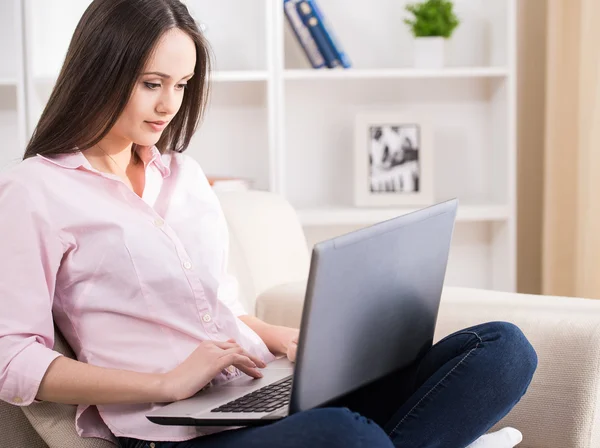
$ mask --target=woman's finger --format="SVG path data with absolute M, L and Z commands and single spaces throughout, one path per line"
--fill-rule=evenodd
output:
M 256 379 L 262 378 L 263 374 L 255 367 L 250 367 L 248 362 L 243 358 L 245 358 L 253 364 L 255 363 L 242 355 L 237 355 L 240 356 L 239 361 L 236 360 L 232 365 L 248 375 Z
M 287 352 L 287 357 L 291 362 L 295 362 L 296 361 L 297 353 L 297 347 L 298 347 L 297 343 L 292 342 L 288 347 Z
M 266 363 L 265 363 L 259 358 L 253 355 L 246 352 L 244 352 L 245 357 L 246 356 L 254 362 L 257 366 L 261 368 L 265 368 L 266 367 Z
M 245 355 L 235 353 L 231 353 L 223 358 L 223 368 L 233 366 L 237 368 L 248 375 L 254 378 L 262 378 L 262 374 L 257 368 L 255 363 Z
M 226 344 L 228 343 L 221 343 L 223 348 L 225 352 L 224 354 L 228 354 L 231 349 L 239 348 L 243 351 L 240 351 L 242 352 L 236 351 L 236 353 L 241 353 L 243 354 L 252 360 L 258 367 L 262 368 L 266 367 L 266 363 L 265 363 L 259 358 L 247 352 L 237 344 L 228 346 Z
M 220 356 L 220 358 L 222 362 L 227 362 L 228 357 L 231 355 L 239 354 L 241 355 L 245 355 L 243 348 L 239 347 L 232 347 L 224 350 Z

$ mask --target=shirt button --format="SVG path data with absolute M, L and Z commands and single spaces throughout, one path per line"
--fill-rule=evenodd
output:
M 184 268 L 188 270 L 191 270 L 192 268 L 192 264 L 188 261 L 187 261 L 183 263 Z
M 14 404 L 21 404 L 23 403 L 23 399 L 20 397 L 14 397 L 13 400 L 12 400 Z
M 212 318 L 209 314 L 205 314 L 202 318 L 204 322 L 208 323 L 209 322 L 213 319 Z
M 164 223 L 165 223 L 164 220 L 163 220 L 159 218 L 154 221 L 154 225 L 159 228 L 163 227 Z

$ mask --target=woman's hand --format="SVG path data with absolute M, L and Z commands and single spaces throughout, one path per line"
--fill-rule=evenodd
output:
M 290 361 L 295 362 L 298 342 L 299 329 L 288 327 L 269 324 L 253 316 L 247 315 L 243 315 L 238 318 L 257 333 L 265 343 L 269 349 L 275 356 L 286 355 Z
M 244 351 L 235 341 L 231 340 L 226 342 L 203 341 L 182 364 L 164 375 L 163 389 L 166 401 L 178 401 L 191 397 L 208 384 L 216 375 L 229 366 L 233 366 L 250 376 L 254 378 L 262 378 L 262 373 L 257 369 L 266 367 L 265 363 Z
M 287 354 L 286 352 L 287 357 L 291 362 L 295 362 L 297 353 L 298 339 L 298 334 L 296 334 L 296 335 L 289 343 L 287 347 Z
M 299 330 L 290 327 L 276 326 L 271 326 L 271 335 L 269 340 L 276 341 L 272 344 L 276 347 L 275 352 L 276 355 L 285 355 L 291 362 L 295 362 L 296 358 L 299 334 Z

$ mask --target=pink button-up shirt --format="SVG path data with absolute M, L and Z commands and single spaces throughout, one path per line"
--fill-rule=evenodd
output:
M 146 183 L 142 197 L 137 196 L 116 176 L 95 170 L 81 152 L 49 158 L 39 156 L 27 159 L 0 177 L 0 399 L 18 405 L 28 405 L 34 401 L 41 381 L 49 365 L 59 354 L 53 350 L 53 318 L 80 361 L 102 367 L 152 373 L 169 371 L 184 361 L 202 340 L 224 341 L 233 338 L 249 352 L 270 363 L 273 357 L 260 337 L 236 317 L 245 313 L 237 297 L 237 282 L 226 272 L 228 253 L 228 228 L 218 201 L 199 165 L 190 157 L 177 153 L 161 155 L 156 148 L 143 148 L 138 153 L 145 164 Z M 114 439 L 113 435 L 152 440 L 181 441 L 203 435 L 202 428 L 158 425 L 147 420 L 144 414 L 164 404 L 79 406 L 76 415 L 77 430 L 81 436 Z M 232 374 L 224 371 L 215 378 L 214 384 L 224 380 Z

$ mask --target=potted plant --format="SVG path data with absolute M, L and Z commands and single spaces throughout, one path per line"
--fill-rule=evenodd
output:
M 453 4 L 451 0 L 426 0 L 419 3 L 413 3 L 406 5 L 406 10 L 413 16 L 404 20 L 405 23 L 410 26 L 412 33 L 415 38 L 415 67 L 420 68 L 440 68 L 444 66 L 445 52 L 445 41 L 450 38 L 456 27 L 459 25 L 460 21 L 453 11 Z

